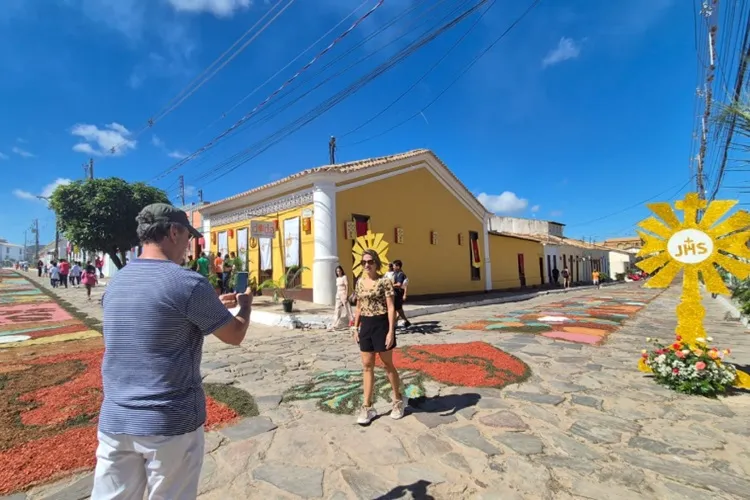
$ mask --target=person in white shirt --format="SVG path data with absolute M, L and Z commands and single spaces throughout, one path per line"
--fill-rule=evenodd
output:
M 57 288 L 58 284 L 60 280 L 60 274 L 59 269 L 56 262 L 52 262 L 50 268 L 49 272 L 51 284 L 53 288 Z
M 71 286 L 78 288 L 80 287 L 82 269 L 80 266 L 79 262 L 74 262 L 74 263 L 70 270 L 70 274 Z

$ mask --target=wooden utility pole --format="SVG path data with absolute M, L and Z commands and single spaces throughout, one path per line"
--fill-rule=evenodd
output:
M 185 207 L 185 193 L 184 176 L 182 175 L 180 176 L 179 177 L 179 194 L 181 203 L 181 207 Z
M 203 202 L 203 190 L 201 189 L 199 190 L 198 191 L 198 196 L 200 204 L 204 203 Z
M 89 163 L 88 173 L 89 175 L 89 179 L 93 179 L 94 177 L 94 162 L 93 158 L 90 158 Z

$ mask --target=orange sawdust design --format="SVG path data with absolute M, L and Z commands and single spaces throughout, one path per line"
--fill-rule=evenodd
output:
M 500 387 L 525 380 L 531 373 L 529 367 L 521 360 L 484 342 L 470 342 L 472 343 L 410 346 L 396 349 L 393 355 L 395 365 L 400 369 L 418 371 L 435 380 L 446 384 L 471 387 Z
M 19 347 L 0 351 L 0 495 L 9 494 L 83 470 L 91 469 L 95 465 L 96 427 L 102 398 L 101 365 L 103 352 L 102 339 L 99 337 Z M 47 301 L 34 311 L 2 307 L 2 317 L 7 323 L 0 325 L 0 335 L 10 335 L 19 330 L 30 330 L 21 334 L 40 340 L 56 336 L 60 338 L 90 331 L 81 321 L 60 312 L 60 307 L 47 296 Z M 206 429 L 212 429 L 230 423 L 238 418 L 238 413 L 227 405 L 206 397 L 207 416 Z M 0 271 L 0 279 L 9 275 L 8 271 Z

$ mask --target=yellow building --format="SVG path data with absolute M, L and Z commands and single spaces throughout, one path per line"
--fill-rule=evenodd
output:
M 497 290 L 538 286 L 543 284 L 542 276 L 544 275 L 544 249 L 540 239 L 533 236 L 518 235 L 506 233 L 489 231 L 490 259 L 492 263 L 492 289 Z
M 303 267 L 298 298 L 321 304 L 333 304 L 335 292 L 335 267 L 341 265 L 349 277 L 361 271 L 353 255 L 353 249 L 378 244 L 372 239 L 383 240 L 382 253 L 390 261 L 401 259 L 409 279 L 409 296 L 422 296 L 484 292 L 494 288 L 487 230 L 490 214 L 435 154 L 428 150 L 416 150 L 401 154 L 309 169 L 274 182 L 201 207 L 206 232 L 210 234 L 210 252 L 248 254 L 250 272 L 260 282 L 268 278 L 277 279 L 296 266 Z M 535 280 L 530 273 L 526 280 Z

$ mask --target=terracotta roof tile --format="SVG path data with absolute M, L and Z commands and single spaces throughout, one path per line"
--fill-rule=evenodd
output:
M 354 161 L 345 163 L 321 166 L 301 171 L 278 180 L 249 190 L 203 206 L 202 209 L 209 208 L 276 186 L 283 184 L 292 180 L 307 176 L 312 174 L 330 172 L 349 173 L 375 166 L 406 159 L 427 153 L 432 154 L 447 170 L 447 166 L 428 149 L 418 149 L 402 153 Z M 460 183 L 460 181 L 451 171 L 451 175 Z M 464 188 L 466 187 L 461 183 Z

